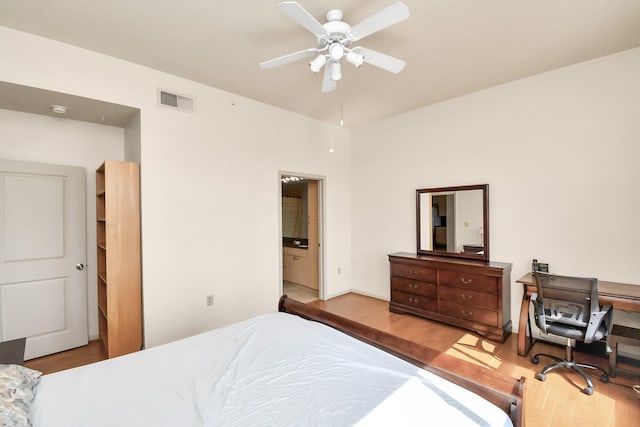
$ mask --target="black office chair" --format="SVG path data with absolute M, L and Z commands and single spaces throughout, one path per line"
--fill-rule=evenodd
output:
M 592 396 L 594 387 L 590 377 L 580 368 L 587 368 L 601 371 L 603 375 L 599 379 L 605 383 L 609 381 L 609 375 L 604 369 L 591 365 L 574 362 L 573 347 L 577 339 L 586 343 L 603 340 L 610 335 L 612 327 L 612 308 L 610 304 L 600 307 L 598 301 L 598 280 L 594 278 L 584 278 L 555 275 L 535 271 L 534 276 L 537 286 L 537 293 L 533 295 L 531 299 L 534 305 L 536 323 L 543 333 L 567 337 L 564 360 L 553 355 L 541 353 L 534 355 L 530 360 L 536 365 L 539 361 L 539 356 L 546 356 L 559 362 L 545 367 L 536 377 L 541 381 L 545 381 L 547 373 L 557 368 L 569 368 L 580 374 L 588 385 L 581 391 Z M 607 352 L 610 348 L 607 343 Z

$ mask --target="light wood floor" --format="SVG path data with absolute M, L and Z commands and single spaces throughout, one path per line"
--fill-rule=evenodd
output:
M 640 384 L 640 380 L 618 375 L 607 384 L 601 382 L 594 376 L 595 393 L 591 396 L 584 395 L 580 390 L 583 386 L 582 378 L 572 372 L 556 371 L 548 374 L 545 382 L 536 381 L 534 375 L 547 363 L 547 359 L 541 359 L 541 365 L 532 364 L 529 357 L 518 357 L 517 352 L 517 335 L 513 335 L 503 344 L 487 340 L 464 330 L 412 316 L 389 313 L 388 302 L 355 294 L 348 294 L 326 301 L 315 301 L 310 304 L 427 346 L 491 370 L 495 370 L 515 378 L 526 376 L 527 386 L 525 402 L 525 420 L 528 427 L 559 426 L 635 427 L 639 425 L 640 415 L 640 395 L 630 387 L 635 384 Z M 101 360 L 104 356 L 97 342 L 92 342 L 89 346 L 26 362 L 29 367 L 48 373 Z M 532 352 L 544 352 L 561 356 L 565 353 L 563 347 L 537 342 Z M 576 358 L 587 363 L 594 363 L 607 369 L 607 360 L 577 353 Z
M 74 349 L 34 359 L 29 360 L 24 363 L 25 366 L 47 374 L 100 361 L 106 359 L 106 353 L 98 340 L 90 341 L 88 345 Z
M 291 298 L 301 302 L 306 303 L 316 300 L 318 300 L 319 291 L 307 287 L 290 282 L 284 280 L 283 285 L 283 293 Z

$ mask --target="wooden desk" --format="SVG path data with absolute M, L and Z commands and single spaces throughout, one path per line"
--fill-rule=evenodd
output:
M 611 304 L 615 309 L 640 313 L 640 285 L 628 284 L 604 281 L 598 280 L 598 298 L 600 304 Z M 524 290 L 519 319 L 518 342 L 518 355 L 523 356 L 527 355 L 536 340 L 532 335 L 530 318 L 529 317 L 529 304 L 531 299 L 531 295 L 537 291 L 537 289 L 532 273 L 527 273 L 515 282 L 523 285 Z

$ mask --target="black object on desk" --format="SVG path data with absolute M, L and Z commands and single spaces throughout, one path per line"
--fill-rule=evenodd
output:
M 0 342 L 0 364 L 13 364 L 22 365 L 24 362 L 24 354 L 25 348 L 26 338 L 20 338 L 18 339 L 10 340 L 8 341 Z
M 549 264 L 547 263 L 539 263 L 537 259 L 533 259 L 532 262 L 532 273 L 538 272 L 547 273 L 549 272 Z

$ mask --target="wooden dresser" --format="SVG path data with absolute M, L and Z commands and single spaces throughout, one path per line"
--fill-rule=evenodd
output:
M 480 335 L 503 343 L 511 333 L 510 278 L 511 264 L 460 259 L 404 253 L 389 254 L 391 283 L 390 311 L 397 313 L 409 313 L 475 331 Z

